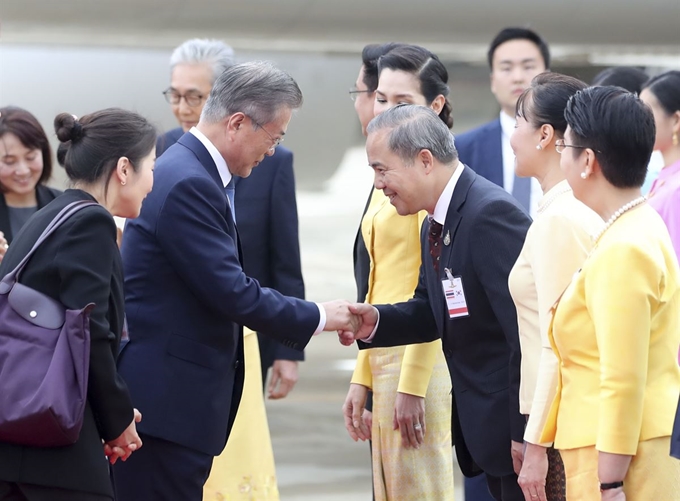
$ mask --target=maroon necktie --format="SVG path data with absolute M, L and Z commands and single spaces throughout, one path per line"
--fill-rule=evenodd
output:
M 441 237 L 443 226 L 432 218 L 429 218 L 429 224 L 428 237 L 431 257 L 436 274 L 439 274 L 439 263 L 441 252 L 442 237 Z

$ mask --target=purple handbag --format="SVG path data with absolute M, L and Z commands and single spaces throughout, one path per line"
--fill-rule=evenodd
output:
M 76 442 L 82 426 L 86 402 L 90 357 L 90 327 L 89 314 L 95 304 L 89 304 L 81 310 L 68 310 L 59 302 L 35 290 L 18 283 L 19 276 L 30 258 L 41 243 L 72 215 L 83 208 L 98 204 L 94 202 L 76 201 L 65 207 L 43 232 L 30 251 L 13 271 L 6 275 L 0 283 L 0 441 L 27 446 L 48 447 L 65 446 Z

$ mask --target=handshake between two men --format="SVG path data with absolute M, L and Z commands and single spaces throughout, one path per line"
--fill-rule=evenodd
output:
M 343 300 L 338 300 L 320 304 L 325 309 L 326 317 L 325 331 L 337 331 L 339 337 L 340 343 L 346 346 L 350 346 L 357 340 L 365 340 L 371 336 L 375 329 L 379 319 L 378 310 L 370 304 L 364 303 L 353 303 Z

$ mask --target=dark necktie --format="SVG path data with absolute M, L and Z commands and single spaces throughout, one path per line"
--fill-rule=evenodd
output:
M 228 198 L 232 215 L 234 222 L 236 222 L 235 209 L 235 189 L 234 178 L 233 175 L 230 181 L 225 188 L 225 192 Z
M 430 253 L 435 272 L 439 274 L 439 263 L 441 252 L 442 237 L 441 239 L 443 225 L 431 218 L 429 219 L 428 242 L 429 240 Z

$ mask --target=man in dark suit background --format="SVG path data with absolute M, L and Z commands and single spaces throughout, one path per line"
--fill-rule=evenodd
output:
M 452 428 L 459 465 L 467 477 L 485 472 L 489 490 L 497 500 L 524 501 L 513 467 L 514 448 L 521 450 L 525 421 L 519 410 L 520 349 L 516 311 L 508 290 L 508 275 L 522 247 L 530 222 L 528 215 L 511 196 L 458 161 L 453 139 L 448 129 L 430 108 L 416 106 L 400 106 L 380 114 L 369 124 L 367 147 L 369 162 L 375 172 L 375 187 L 383 190 L 400 214 L 412 214 L 426 209 L 431 217 L 422 230 L 422 263 L 419 282 L 413 299 L 405 303 L 375 307 L 359 302 L 351 310 L 362 315 L 363 324 L 356 338 L 368 340 L 360 348 L 379 347 L 433 341 L 433 331 L 441 337 L 453 384 Z M 420 443 L 425 430 L 421 423 L 413 423 L 412 436 Z M 363 409 L 349 409 L 353 418 L 360 416 Z
M 303 349 L 313 334 L 326 330 L 352 329 L 353 318 L 344 301 L 317 304 L 286 296 L 258 284 L 243 272 L 239 239 L 234 216 L 232 176 L 246 177 L 267 155 L 271 155 L 286 132 L 293 110 L 300 107 L 303 96 L 291 76 L 265 62 L 234 65 L 217 78 L 197 126 L 192 128 L 157 161 L 153 190 L 146 199 L 139 218 L 128 222 L 122 250 L 125 273 L 126 307 L 130 338 L 119 358 L 119 371 L 128 384 L 133 402 L 144 414 L 144 425 L 138 429 L 145 446 L 126 462 L 116 464 L 112 472 L 118 501 L 201 500 L 213 458 L 225 447 L 237 410 L 243 386 L 243 325 L 275 337 L 292 349 Z
M 258 280 L 262 286 L 273 288 L 285 295 L 304 298 L 304 282 L 302 277 L 298 228 L 298 221 L 292 151 L 279 146 L 272 156 L 267 156 L 248 178 L 235 178 L 236 194 L 236 216 L 243 253 L 243 268 L 247 275 Z M 206 100 L 217 76 L 234 64 L 234 53 L 231 47 L 219 40 L 191 39 L 176 48 L 170 58 L 171 85 L 164 93 L 180 126 L 165 133 L 157 140 L 157 158 L 192 127 L 197 124 Z M 304 352 L 293 349 L 259 332 L 258 337 L 263 384 L 266 384 L 269 367 L 272 371 L 268 394 L 271 399 L 284 398 L 298 381 L 298 362 L 304 360 Z
M 514 174 L 515 158 L 509 141 L 515 124 L 515 105 L 522 92 L 527 88 L 534 77 L 550 68 L 550 55 L 548 46 L 544 40 L 532 30 L 521 28 L 505 28 L 498 33 L 491 43 L 487 56 L 490 69 L 491 91 L 496 98 L 501 109 L 499 118 L 474 129 L 456 136 L 456 147 L 461 161 L 472 168 L 475 172 L 503 188 L 514 196 L 528 212 L 534 214 L 542 193 L 538 182 L 529 178 L 519 178 Z

